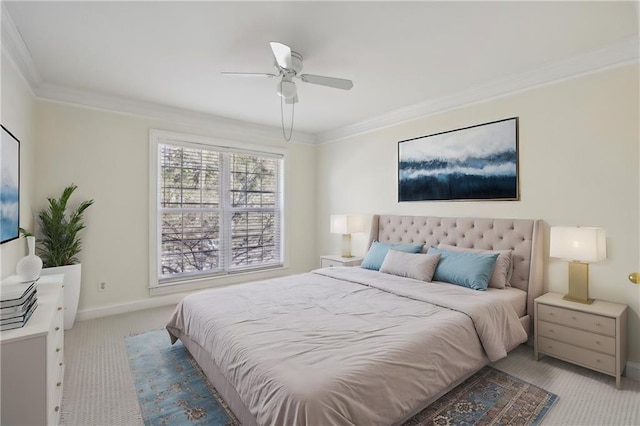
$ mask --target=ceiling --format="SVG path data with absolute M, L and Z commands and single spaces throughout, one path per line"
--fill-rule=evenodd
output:
M 21 2 L 3 1 L 29 52 L 37 78 L 35 90 L 46 87 L 116 97 L 279 128 L 281 124 L 280 105 L 275 79 L 255 79 L 220 75 L 222 71 L 274 72 L 270 41 L 281 41 L 304 56 L 304 72 L 354 80 L 353 90 L 344 91 L 298 82 L 299 103 L 295 107 L 295 131 L 318 136 L 414 105 L 451 96 L 599 50 L 638 36 L 638 12 L 636 2 L 195 2 Z

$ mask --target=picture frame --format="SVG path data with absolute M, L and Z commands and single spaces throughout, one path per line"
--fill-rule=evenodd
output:
M 518 116 L 500 120 L 414 138 L 398 142 L 398 202 L 421 201 L 515 201 L 520 200 L 519 181 L 518 132 L 519 124 Z
M 0 125 L 2 134 L 1 139 L 0 156 L 0 245 L 19 238 L 20 203 L 20 142 L 11 132 L 2 125 Z

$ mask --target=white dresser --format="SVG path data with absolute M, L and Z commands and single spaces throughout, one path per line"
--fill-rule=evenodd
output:
M 59 425 L 64 371 L 63 355 L 64 335 L 63 275 L 42 276 L 37 283 L 38 306 L 25 326 L 21 328 L 0 332 L 1 354 L 1 425 Z
M 616 388 L 620 390 L 622 373 L 625 367 L 627 352 L 627 305 L 597 300 L 590 305 L 563 300 L 563 294 L 550 292 L 535 299 L 535 360 L 539 359 L 541 353 L 616 377 Z

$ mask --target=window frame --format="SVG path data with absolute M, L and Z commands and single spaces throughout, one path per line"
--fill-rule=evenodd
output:
M 167 131 L 151 129 L 150 134 L 149 210 L 150 214 L 149 241 L 149 288 L 152 295 L 219 285 L 226 285 L 235 281 L 241 276 L 279 271 L 288 268 L 288 255 L 286 239 L 286 185 L 288 173 L 288 150 L 283 148 L 261 145 L 256 145 L 234 141 Z M 159 205 L 160 201 L 160 159 L 159 146 L 163 144 L 170 144 L 198 149 L 211 149 L 221 152 L 269 156 L 282 159 L 281 165 L 279 186 L 280 198 L 280 242 L 281 262 L 273 265 L 262 265 L 251 267 L 243 267 L 207 273 L 184 274 L 178 277 L 160 280 L 159 267 L 162 253 L 161 238 L 161 217 L 163 208 Z M 225 211 L 222 193 L 219 208 L 221 219 L 233 210 Z M 221 233 L 228 235 L 230 230 L 221 227 Z

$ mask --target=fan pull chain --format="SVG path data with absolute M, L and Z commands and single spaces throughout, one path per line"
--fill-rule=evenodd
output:
M 294 118 L 295 106 L 295 102 L 292 103 L 292 107 L 291 124 L 289 131 L 289 135 L 288 138 L 285 131 L 284 116 L 284 106 L 283 106 L 285 101 L 284 97 L 281 96 L 281 121 L 283 136 L 286 142 L 288 142 L 291 140 L 293 128 Z M 280 82 L 280 93 L 282 93 L 282 79 Z

